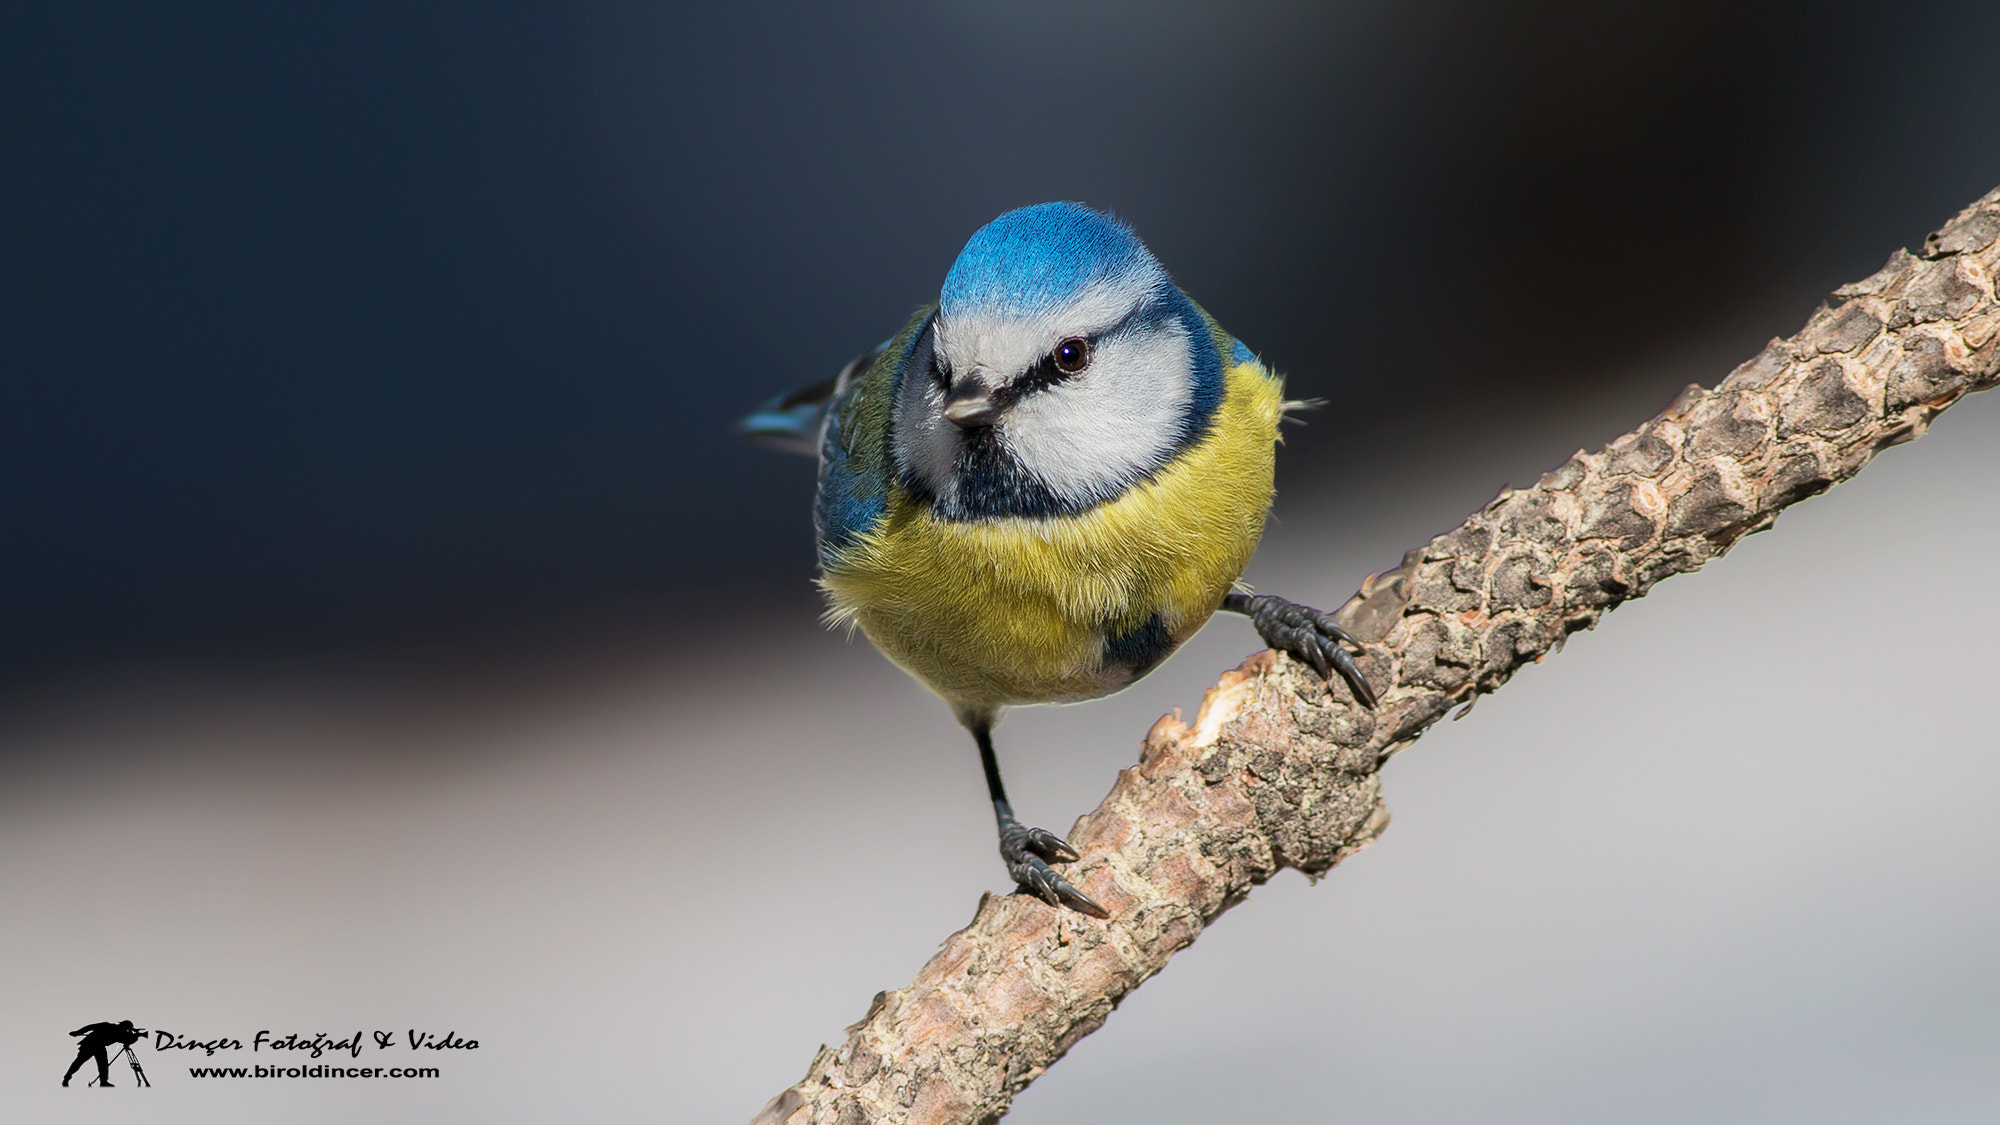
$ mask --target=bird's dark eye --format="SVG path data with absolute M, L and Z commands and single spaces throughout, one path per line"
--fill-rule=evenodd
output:
M 1055 367 L 1065 374 L 1076 374 L 1085 369 L 1090 362 L 1092 355 L 1092 347 L 1089 339 L 1081 337 L 1072 337 L 1061 341 L 1051 354 Z

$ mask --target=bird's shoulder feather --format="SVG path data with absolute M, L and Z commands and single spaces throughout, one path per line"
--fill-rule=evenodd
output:
M 833 558 L 879 522 L 886 510 L 894 472 L 891 435 L 897 389 L 916 342 L 936 309 L 934 305 L 920 307 L 900 332 L 876 351 L 867 362 L 853 365 L 843 373 L 828 399 L 818 445 L 821 467 L 815 513 L 815 524 L 822 563 Z

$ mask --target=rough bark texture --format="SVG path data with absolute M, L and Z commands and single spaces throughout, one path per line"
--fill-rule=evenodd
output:
M 1211 921 L 1285 866 L 1316 876 L 1376 838 L 1389 823 L 1376 774 L 1381 763 L 1446 714 L 1666 577 L 1695 569 L 1771 523 L 1779 510 L 1854 475 L 1880 449 L 1921 436 L 1931 419 L 1963 395 L 2000 380 L 2000 311 L 1993 284 L 2000 257 L 2000 190 L 1995 190 L 1929 238 L 1919 257 L 1899 250 L 1875 276 L 1839 289 L 1794 338 L 1775 340 L 1709 392 L 1692 385 L 1663 413 L 1596 453 L 1580 452 L 1527 490 L 1506 491 L 1456 529 L 1407 554 L 1397 568 L 1368 579 L 1338 617 L 1368 647 L 1359 664 L 1384 697 L 1375 712 L 1359 709 L 1344 686 L 1266 651 L 1225 675 L 1206 696 L 1192 728 L 1165 716 L 1147 734 L 1138 765 L 1122 771 L 1108 796 L 1069 836 L 1082 856 L 1069 878 L 1112 913 L 1103 923 L 1020 894 L 983 897 L 971 925 L 948 938 L 908 988 L 879 994 L 839 1048 L 821 1048 L 803 1080 L 768 1103 L 757 1122 L 819 1125 L 985 1123 L 1005 1114 L 1015 1094 L 1105 1020 L 1122 996 L 1162 968 Z

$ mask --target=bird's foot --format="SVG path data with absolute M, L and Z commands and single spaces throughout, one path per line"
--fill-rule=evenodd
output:
M 1009 874 L 1020 887 L 1054 906 L 1065 906 L 1100 919 L 1110 918 L 1109 912 L 1086 896 L 1051 867 L 1050 863 L 1075 861 L 1081 856 L 1061 838 L 1041 828 L 1031 828 L 1010 820 L 1000 827 L 1000 852 Z
M 1345 646 L 1363 647 L 1328 615 L 1314 608 L 1269 595 L 1229 594 L 1225 599 L 1222 608 L 1248 616 L 1266 644 L 1310 664 L 1324 678 L 1330 679 L 1337 670 L 1363 705 L 1374 709 L 1377 697 Z

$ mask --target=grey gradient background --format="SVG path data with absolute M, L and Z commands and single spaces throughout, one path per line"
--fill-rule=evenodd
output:
M 818 630 L 810 584 L 809 465 L 732 445 L 726 427 L 749 403 L 820 375 L 895 327 L 980 221 L 1021 202 L 1078 197 L 1130 217 L 1187 289 L 1310 394 L 1333 400 L 1282 450 L 1278 515 L 1249 577 L 1262 588 L 1326 604 L 1487 499 L 1652 414 L 1686 381 L 1709 382 L 2000 179 L 1989 6 L 1502 5 L 865 7 L 342 9 L 339 14 L 70 6 L 20 17 L 5 39 L 0 302 L 0 1107 L 22 1121 L 727 1120 L 748 1118 L 883 988 L 899 986 L 1000 878 L 974 756 L 941 707 L 860 643 Z M 1392 830 L 1315 888 L 1289 873 L 1239 907 L 1017 1101 L 1015 1121 L 1206 1120 L 1238 1115 L 1419 1121 L 1973 1121 L 2000 1115 L 2000 836 L 1988 712 L 1998 611 L 1980 591 L 2000 549 L 2000 401 L 1981 396 L 1698 575 L 1667 582 L 1387 767 Z M 417 1027 L 478 1037 L 434 1082 L 196 1082 L 177 1053 L 146 1052 L 155 1090 L 58 1090 L 72 1026 L 119 1017 L 195 1035 Z M 1221 620 L 1147 681 L 1108 702 L 1010 715 L 1000 748 L 1024 815 L 1057 828 L 1099 799 L 1148 726 L 1254 647 L 1243 624 Z

